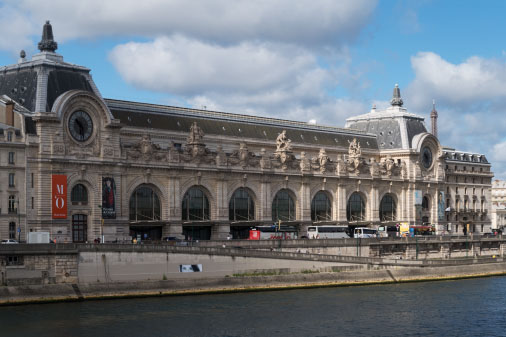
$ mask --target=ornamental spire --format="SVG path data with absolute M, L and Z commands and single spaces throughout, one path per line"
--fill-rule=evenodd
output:
M 52 27 L 49 20 L 48 20 L 43 27 L 42 38 L 40 42 L 38 44 L 38 49 L 42 52 L 46 51 L 50 52 L 54 52 L 57 48 L 57 42 L 54 41 L 53 33 L 52 31 Z
M 391 105 L 393 106 L 397 106 L 401 107 L 403 105 L 403 101 L 401 98 L 400 90 L 398 84 L 395 84 L 395 87 L 393 91 L 393 97 L 391 101 Z
M 438 135 L 438 129 L 437 124 L 438 114 L 435 107 L 435 100 L 433 100 L 433 108 L 430 115 L 431 121 L 431 132 L 436 138 Z

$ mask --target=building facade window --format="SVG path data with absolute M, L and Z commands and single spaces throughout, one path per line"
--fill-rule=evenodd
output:
M 15 158 L 14 160 L 15 153 L 13 152 L 9 152 L 8 155 L 8 163 L 10 164 L 14 164 L 15 162 Z
M 87 188 L 82 184 L 77 184 L 72 188 L 71 195 L 71 201 L 73 205 L 77 205 L 79 204 L 83 205 L 87 205 L 88 201 L 88 197 Z
M 9 239 L 15 239 L 16 237 L 16 223 L 14 222 L 9 222 Z
M 15 197 L 14 195 L 10 195 L 8 198 L 8 213 L 12 213 L 10 214 L 16 213 L 17 209 L 16 208 L 16 202 Z
M 8 132 L 7 135 L 7 140 L 8 142 L 12 142 L 12 132 Z
M 87 215 L 81 214 L 75 214 L 73 215 L 72 216 L 72 238 L 73 242 L 78 243 L 83 243 L 87 241 Z
M 350 221 L 364 221 L 365 219 L 365 202 L 360 193 L 356 192 L 350 196 L 350 197 L 347 204 L 347 220 Z
M 284 189 L 278 191 L 273 201 L 272 206 L 272 219 L 274 222 L 283 221 L 290 221 L 295 220 L 295 203 L 288 190 Z
M 210 220 L 210 212 L 209 201 L 207 197 L 200 187 L 191 187 L 185 194 L 183 198 L 182 205 L 182 220 L 197 220 L 195 221 Z
M 319 191 L 314 197 L 311 204 L 311 220 L 316 222 L 319 221 L 330 221 L 332 218 L 332 211 L 331 202 L 327 194 L 323 191 Z
M 14 187 L 15 185 L 15 174 L 13 173 L 9 173 L 8 179 L 9 187 Z
M 385 221 L 395 221 L 396 219 L 396 204 L 394 198 L 390 195 L 388 194 L 384 196 L 383 197 L 380 203 L 380 209 L 379 211 L 380 221 L 384 222 Z
M 426 196 L 424 196 L 422 200 L 422 210 L 424 211 L 428 211 L 429 209 L 429 198 Z
M 253 200 L 248 192 L 245 188 L 238 188 L 234 193 L 229 203 L 229 220 L 236 221 L 246 221 L 255 219 L 255 205 Z
M 34 188 L 34 173 L 31 173 L 31 188 Z
M 160 220 L 160 202 L 158 196 L 150 187 L 146 186 L 140 186 L 133 192 L 130 198 L 129 209 L 129 220 L 134 221 L 147 221 Z

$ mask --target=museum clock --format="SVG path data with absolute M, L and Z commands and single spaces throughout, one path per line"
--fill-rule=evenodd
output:
M 432 152 L 429 147 L 424 147 L 422 150 L 422 161 L 423 167 L 427 169 L 431 167 L 433 158 L 432 153 Z
M 93 123 L 92 119 L 88 113 L 81 110 L 79 110 L 72 113 L 69 119 L 68 125 L 71 136 L 77 141 L 82 142 L 87 141 L 91 137 L 93 130 Z

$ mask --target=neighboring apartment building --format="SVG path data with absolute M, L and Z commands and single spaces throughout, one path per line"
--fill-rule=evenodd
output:
M 490 232 L 490 205 L 491 166 L 483 155 L 456 151 L 442 146 L 435 134 L 427 132 L 423 117 L 410 113 L 403 106 L 399 88 L 395 87 L 390 107 L 380 112 L 374 108 L 368 113 L 348 119 L 344 129 L 300 122 L 108 99 L 102 97 L 87 68 L 65 62 L 57 52 L 50 24 L 46 23 L 38 54 L 27 61 L 23 56 L 17 64 L 0 68 L 0 126 L 3 131 L 0 173 L 6 178 L 1 180 L 2 211 L 0 217 L 0 239 L 11 236 L 13 227 L 23 241 L 29 231 L 49 231 L 52 237 L 62 241 L 83 242 L 104 236 L 107 241 L 126 240 L 133 236 L 157 240 L 165 236 L 181 236 L 196 239 L 223 239 L 231 233 L 234 238 L 245 238 L 252 226 L 278 223 L 293 226 L 303 233 L 310 224 L 345 224 L 351 227 L 389 225 L 405 222 L 415 225 L 431 225 L 440 233 Z M 15 186 L 8 187 L 7 181 L 12 172 Z M 9 163 L 10 152 L 14 152 L 14 164 Z M 432 114 L 434 125 L 438 114 Z
M 492 184 L 491 195 L 491 203 L 492 201 L 491 209 L 492 215 L 491 213 L 492 229 L 493 231 L 497 231 L 504 232 L 504 228 L 506 225 L 506 181 L 500 180 L 494 180 Z

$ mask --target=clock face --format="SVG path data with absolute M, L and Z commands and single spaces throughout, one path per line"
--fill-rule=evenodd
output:
M 93 122 L 89 114 L 80 110 L 73 113 L 72 114 L 69 119 L 68 125 L 70 133 L 73 138 L 78 141 L 83 142 L 87 140 L 91 137 L 93 130 Z
M 422 150 L 422 163 L 424 167 L 424 168 L 429 169 L 432 164 L 432 153 L 430 149 L 431 148 L 425 147 Z

